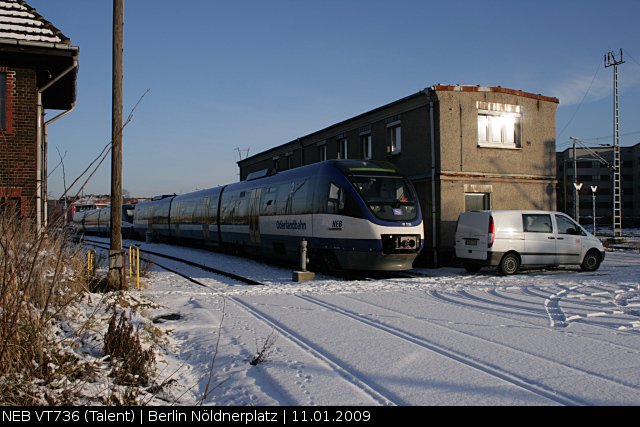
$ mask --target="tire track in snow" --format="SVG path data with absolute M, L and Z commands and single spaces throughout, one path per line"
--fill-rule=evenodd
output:
M 333 371 L 346 381 L 379 404 L 385 406 L 396 406 L 398 403 L 370 385 L 364 380 L 343 366 L 337 361 L 314 347 L 312 343 L 288 328 L 281 324 L 270 316 L 259 312 L 248 304 L 234 297 L 226 297 L 244 309 L 250 314 L 276 330 L 296 345 L 322 362 L 330 366 Z
M 432 290 L 426 292 L 427 295 L 439 301 L 452 305 L 463 308 L 463 309 L 512 321 L 517 321 L 523 324 L 536 327 L 540 327 L 540 325 L 535 323 L 524 321 L 526 320 L 516 320 L 506 315 L 514 312 L 492 308 L 474 306 L 465 302 L 461 302 L 443 295 L 440 291 Z M 602 344 L 604 342 L 617 348 L 624 350 L 637 352 L 638 348 L 629 347 L 615 342 L 599 340 L 585 335 L 583 338 L 589 340 Z M 584 325 L 591 327 L 607 329 L 609 331 L 614 330 L 636 335 L 636 330 L 618 330 L 605 326 L 601 326 L 591 323 Z M 540 316 L 524 315 L 521 313 L 517 313 L 523 317 L 531 317 L 540 318 Z M 640 328 L 640 323 L 639 321 L 635 328 Z M 631 327 L 634 328 L 633 321 Z
M 317 305 L 346 317 L 387 333 L 398 339 L 400 339 L 455 361 L 463 365 L 522 389 L 551 401 L 562 405 L 575 406 L 587 405 L 587 403 L 561 394 L 545 388 L 539 385 L 530 382 L 516 374 L 510 373 L 499 368 L 490 366 L 461 353 L 451 350 L 432 342 L 398 329 L 392 326 L 380 324 L 370 320 L 358 314 L 314 298 L 307 296 L 298 295 L 297 297 L 303 300 Z
M 430 321 L 422 318 L 416 318 L 404 312 L 393 309 L 388 307 L 373 303 L 348 295 L 341 295 L 341 297 L 350 299 L 366 305 L 384 310 L 388 312 L 393 313 L 402 317 L 409 318 L 416 322 L 425 323 L 440 329 L 444 329 L 449 332 L 481 341 L 481 343 L 489 343 L 498 347 L 519 353 L 532 358 L 568 369 L 581 375 L 588 375 L 608 382 L 619 386 L 629 388 L 635 391 L 636 387 L 635 384 L 625 384 L 616 379 L 608 377 L 602 374 L 585 370 L 579 367 L 564 364 L 560 363 L 555 359 L 544 356 L 533 354 L 521 349 L 499 342 L 494 341 L 472 333 L 458 330 L 439 323 Z M 640 349 L 634 352 L 640 354 Z M 324 303 L 330 305 L 334 306 L 329 303 Z

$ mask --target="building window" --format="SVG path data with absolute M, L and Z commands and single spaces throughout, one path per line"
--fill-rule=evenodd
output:
M 348 157 L 348 148 L 347 139 L 345 138 L 342 138 L 338 139 L 338 149 L 337 158 L 340 159 L 347 159 Z
M 400 122 L 394 122 L 387 125 L 387 132 L 388 138 L 387 151 L 389 155 L 395 154 L 399 154 L 401 151 L 401 127 Z
M 505 104 L 484 102 L 477 102 L 478 114 L 477 118 L 478 132 L 478 146 L 506 148 L 521 148 L 522 120 L 521 106 Z
M 292 169 L 293 167 L 293 157 L 292 155 L 288 155 L 286 156 L 287 162 L 287 169 Z
M 324 144 L 318 146 L 318 155 L 319 161 L 323 161 L 327 160 L 327 156 L 326 145 Z
M 362 158 L 366 160 L 368 160 L 372 158 L 372 138 L 370 133 L 366 134 L 364 134 L 360 136 L 361 145 L 362 153 Z
M 600 175 L 594 175 L 591 177 L 591 181 L 595 182 L 599 182 L 600 180 Z
M 487 210 L 491 209 L 490 193 L 465 193 L 465 211 L 472 211 Z
M 6 109 L 7 111 L 7 98 L 6 73 L 0 73 L 0 130 L 6 130 L 7 128 Z
M 279 171 L 279 156 L 275 156 L 277 157 L 273 157 L 273 169 L 277 171 Z

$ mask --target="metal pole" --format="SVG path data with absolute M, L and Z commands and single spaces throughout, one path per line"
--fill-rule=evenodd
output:
M 109 271 L 108 280 L 113 289 L 125 289 L 125 282 L 123 273 L 122 240 L 121 230 L 122 218 L 122 120 L 123 42 L 124 8 L 124 0 L 113 0 L 113 57 L 112 96 L 112 151 L 111 174 L 111 240 L 109 256 Z
M 596 236 L 596 196 L 597 186 L 591 186 L 592 194 L 592 206 L 593 226 L 593 235 Z
M 306 268 L 307 260 L 307 241 L 303 238 L 301 243 L 300 260 L 300 267 L 303 272 L 307 271 L 307 266 Z
M 573 171 L 574 201 L 574 219 L 579 223 L 578 219 L 579 217 L 579 210 L 578 203 L 579 205 L 578 196 L 577 171 L 577 166 L 576 143 L 576 138 L 571 138 L 573 145 Z

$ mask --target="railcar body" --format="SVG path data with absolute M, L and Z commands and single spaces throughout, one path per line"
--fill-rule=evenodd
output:
M 75 233 L 95 234 L 109 234 L 111 227 L 111 207 L 81 211 L 75 213 L 72 222 Z M 135 204 L 124 204 L 122 207 L 122 235 L 128 237 L 133 235 L 133 212 L 135 208 Z
M 270 257 L 295 261 L 299 259 L 299 249 L 302 239 L 306 240 L 310 265 L 322 263 L 345 270 L 370 270 L 393 271 L 410 269 L 423 244 L 423 225 L 418 199 L 411 183 L 389 163 L 353 160 L 330 160 L 228 185 L 178 196 L 165 196 L 138 204 L 134 212 L 134 230 L 137 235 L 169 240 L 183 240 Z

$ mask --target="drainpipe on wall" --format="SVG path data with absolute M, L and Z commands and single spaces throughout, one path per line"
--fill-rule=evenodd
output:
M 46 195 L 43 180 L 46 176 L 46 134 L 45 130 L 46 124 L 56 120 L 71 111 L 75 106 L 75 102 L 70 109 L 64 112 L 43 124 L 45 114 L 42 102 L 42 94 L 54 84 L 70 72 L 77 68 L 78 64 L 77 59 L 74 58 L 73 64 L 37 91 L 37 118 L 36 141 L 37 145 L 36 152 L 36 230 L 39 235 L 47 224 L 46 211 Z
M 438 267 L 437 241 L 436 214 L 436 187 L 435 183 L 436 175 L 435 142 L 434 115 L 434 107 L 433 102 L 431 99 L 429 102 L 430 138 L 431 160 L 431 183 L 432 205 L 432 240 L 433 258 L 434 266 Z

